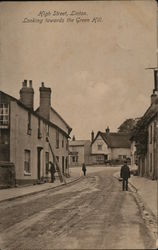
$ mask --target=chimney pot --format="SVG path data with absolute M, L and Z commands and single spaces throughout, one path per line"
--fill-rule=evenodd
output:
M 27 87 L 27 80 L 24 80 L 23 83 L 22 87 Z
M 29 87 L 32 88 L 32 80 L 29 80 Z
M 39 87 L 40 93 L 40 101 L 39 114 L 45 118 L 45 119 L 49 120 L 50 119 L 50 115 L 51 99 L 51 88 L 46 87 L 44 86 L 44 82 L 42 82 L 41 85 L 40 89 Z
M 33 110 L 34 102 L 34 91 L 32 87 L 32 80 L 29 81 L 29 85 L 30 84 L 27 88 L 27 80 L 24 80 L 23 83 L 22 88 L 20 90 L 20 101 L 26 106 L 32 110 Z
M 92 129 L 91 136 L 91 140 L 93 143 L 94 137 L 94 131 Z
M 108 125 L 105 131 L 107 134 L 110 132 L 109 126 Z

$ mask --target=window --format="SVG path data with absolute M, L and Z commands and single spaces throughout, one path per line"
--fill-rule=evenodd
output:
M 41 122 L 39 117 L 38 120 L 38 139 L 41 139 L 42 138 L 41 129 Z
M 59 148 L 59 132 L 60 131 L 56 130 L 56 148 Z
M 31 135 L 31 114 L 32 113 L 28 112 L 28 121 L 27 134 Z
M 98 162 L 103 161 L 103 157 L 101 156 L 97 156 L 96 159 Z
M 25 150 L 24 154 L 25 154 L 24 158 L 25 156 L 24 163 L 24 174 L 30 174 L 31 173 L 30 158 L 31 157 L 30 154 L 30 150 Z
M 152 144 L 152 124 L 150 127 L 150 144 Z
M 45 126 L 46 136 L 49 136 L 49 125 L 47 123 Z
M 150 153 L 150 172 L 152 172 L 152 153 Z
M 58 163 L 59 161 L 59 156 L 56 156 L 56 159 Z
M 2 128 L 4 126 L 5 127 L 9 125 L 9 105 L 7 104 L 0 104 L 0 124 Z
M 62 148 L 64 148 L 64 134 L 62 137 Z
M 68 150 L 68 140 L 66 140 L 66 150 Z
M 102 145 L 98 145 L 98 150 L 102 150 Z
M 49 172 L 49 152 L 45 152 L 45 163 L 46 169 L 45 167 L 46 173 L 47 176 Z
M 66 157 L 65 160 L 65 166 L 67 170 L 68 167 L 68 157 Z
M 72 156 L 72 161 L 73 163 L 78 162 L 78 156 Z

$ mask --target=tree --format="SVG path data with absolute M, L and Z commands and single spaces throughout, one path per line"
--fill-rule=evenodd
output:
M 136 119 L 135 119 L 129 118 L 131 119 L 127 119 L 119 126 L 118 131 L 119 132 L 130 133 L 133 129 L 136 124 L 137 120 L 136 122 Z

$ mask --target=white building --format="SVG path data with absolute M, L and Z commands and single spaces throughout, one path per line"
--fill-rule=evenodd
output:
M 92 157 L 91 161 L 94 163 L 105 163 L 108 161 L 123 162 L 124 159 L 129 159 L 130 157 L 130 146 L 129 135 L 124 133 L 111 133 L 108 127 L 106 130 L 106 132 L 103 132 L 99 131 L 92 142 L 91 147 L 92 147 L 91 152 L 91 157 Z
M 48 142 L 46 139 L 48 137 L 56 158 L 58 161 L 64 175 L 69 173 L 68 166 L 69 168 L 68 159 L 68 141 L 70 133 L 72 129 L 70 127 L 64 120 L 51 106 L 51 89 L 45 87 L 43 83 L 40 89 L 40 106 L 37 111 L 34 111 L 33 102 L 34 104 L 34 91 L 32 87 L 32 81 L 29 81 L 29 86 L 27 86 L 27 81 L 24 80 L 22 88 L 20 91 L 20 100 L 17 99 L 1 91 L 0 92 L 0 162 L 2 167 L 4 162 L 12 162 L 15 166 L 15 179 L 17 184 L 34 183 L 43 179 L 48 180 L 49 176 L 48 167 L 49 161 L 54 161 Z

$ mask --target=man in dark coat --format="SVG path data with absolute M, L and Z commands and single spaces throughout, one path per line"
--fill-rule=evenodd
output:
M 54 163 L 50 161 L 49 164 L 50 162 L 50 166 L 51 180 L 52 184 L 53 183 L 55 179 L 55 176 L 54 175 L 56 171 L 55 168 Z
M 85 163 L 83 163 L 82 168 L 82 170 L 84 174 L 85 177 L 86 174 L 86 168 Z
M 128 178 L 130 178 L 130 170 L 127 164 L 127 161 L 125 161 L 123 166 L 121 167 L 120 176 L 123 180 L 122 181 L 123 185 L 122 183 L 122 190 L 125 191 L 125 190 L 128 191 Z

